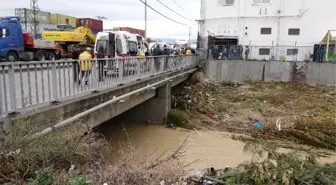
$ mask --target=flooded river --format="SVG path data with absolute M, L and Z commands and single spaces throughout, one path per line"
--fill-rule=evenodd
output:
M 182 143 L 186 140 L 185 145 L 182 149 L 183 153 L 179 158 L 186 164 L 190 164 L 188 168 L 191 172 L 210 167 L 219 168 L 223 168 L 226 166 L 235 167 L 240 164 L 251 160 L 252 156 L 250 153 L 244 153 L 243 149 L 245 145 L 243 142 L 230 139 L 229 134 L 217 131 L 203 130 L 193 130 L 193 131 L 182 129 L 170 129 L 157 125 L 131 124 L 125 124 L 109 123 L 103 125 L 99 130 L 105 135 L 113 149 L 111 154 L 107 156 L 108 162 L 112 165 L 125 161 L 125 157 L 130 160 L 136 163 L 143 163 L 147 158 L 156 159 L 163 155 L 167 155 L 171 154 L 180 147 Z M 321 158 L 319 161 L 323 163 L 332 163 L 336 161 L 335 152 L 333 157 L 325 158 Z M 291 150 L 283 149 L 279 149 L 285 152 L 289 152 Z
M 192 171 L 209 167 L 222 168 L 226 166 L 234 167 L 241 163 L 251 160 L 251 155 L 247 154 L 243 152 L 244 143 L 239 141 L 232 140 L 228 135 L 221 132 L 201 130 L 203 131 L 190 131 L 182 129 L 169 129 L 162 126 L 154 125 L 132 124 L 127 124 L 123 125 L 113 124 L 113 126 L 109 126 L 103 129 L 103 132 L 107 137 L 113 148 L 113 152 L 108 157 L 109 163 L 114 164 L 120 162 L 121 155 L 126 152 L 129 156 L 130 152 L 135 156 L 131 159 L 141 162 L 149 157 L 156 158 L 163 154 L 168 155 L 174 152 L 186 140 L 185 145 L 182 149 L 183 153 L 180 158 L 185 164 L 191 164 L 188 168 Z

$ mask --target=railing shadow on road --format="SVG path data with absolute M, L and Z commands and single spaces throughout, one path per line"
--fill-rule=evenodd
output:
M 199 55 L 180 55 L 178 56 L 138 57 L 110 58 L 84 60 L 86 61 L 72 60 L 44 61 L 19 62 L 4 62 L 0 63 L 0 118 L 9 114 L 14 114 L 27 108 L 37 107 L 42 104 L 60 102 L 66 98 L 73 96 L 81 96 L 88 92 L 96 92 L 102 89 L 111 88 L 115 87 L 121 84 L 127 84 L 138 80 L 155 76 L 160 74 L 178 70 L 188 67 L 197 66 Z

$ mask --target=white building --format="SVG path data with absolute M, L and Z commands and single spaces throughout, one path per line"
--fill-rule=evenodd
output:
M 269 59 L 273 57 L 276 59 L 296 60 L 301 60 L 308 59 L 314 50 L 314 44 L 320 43 L 329 30 L 336 30 L 336 0 L 201 0 L 201 14 L 200 29 L 202 40 L 202 47 L 207 49 L 208 41 L 208 36 L 216 36 L 218 42 L 222 42 L 229 41 L 233 44 L 246 45 L 250 45 L 250 54 L 253 59 Z

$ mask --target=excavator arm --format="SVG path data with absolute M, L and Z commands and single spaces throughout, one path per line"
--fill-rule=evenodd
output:
M 42 33 L 42 37 L 44 41 L 45 40 L 60 42 L 67 42 L 84 44 L 93 45 L 95 44 L 96 37 L 90 29 L 86 27 L 79 27 L 71 31 L 45 31 Z
M 92 29 L 90 29 L 86 27 L 83 26 L 79 27 L 73 30 L 73 32 L 78 33 L 80 33 L 84 35 L 84 37 L 85 43 L 82 44 L 87 44 L 94 45 L 96 40 L 96 36 L 94 34 L 91 30 Z

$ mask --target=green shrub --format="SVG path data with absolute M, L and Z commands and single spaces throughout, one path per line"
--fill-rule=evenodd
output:
M 31 179 L 26 183 L 24 184 L 29 185 L 51 185 L 54 181 L 54 174 L 52 170 L 48 169 L 43 169 L 36 172 L 36 177 L 35 179 Z
M 174 125 L 174 126 L 183 128 L 190 129 L 190 115 L 186 112 L 181 110 L 175 109 L 171 109 L 168 114 L 168 120 L 172 121 Z
M 85 177 L 77 177 L 72 179 L 71 179 L 65 184 L 68 185 L 93 185 L 93 182 Z

